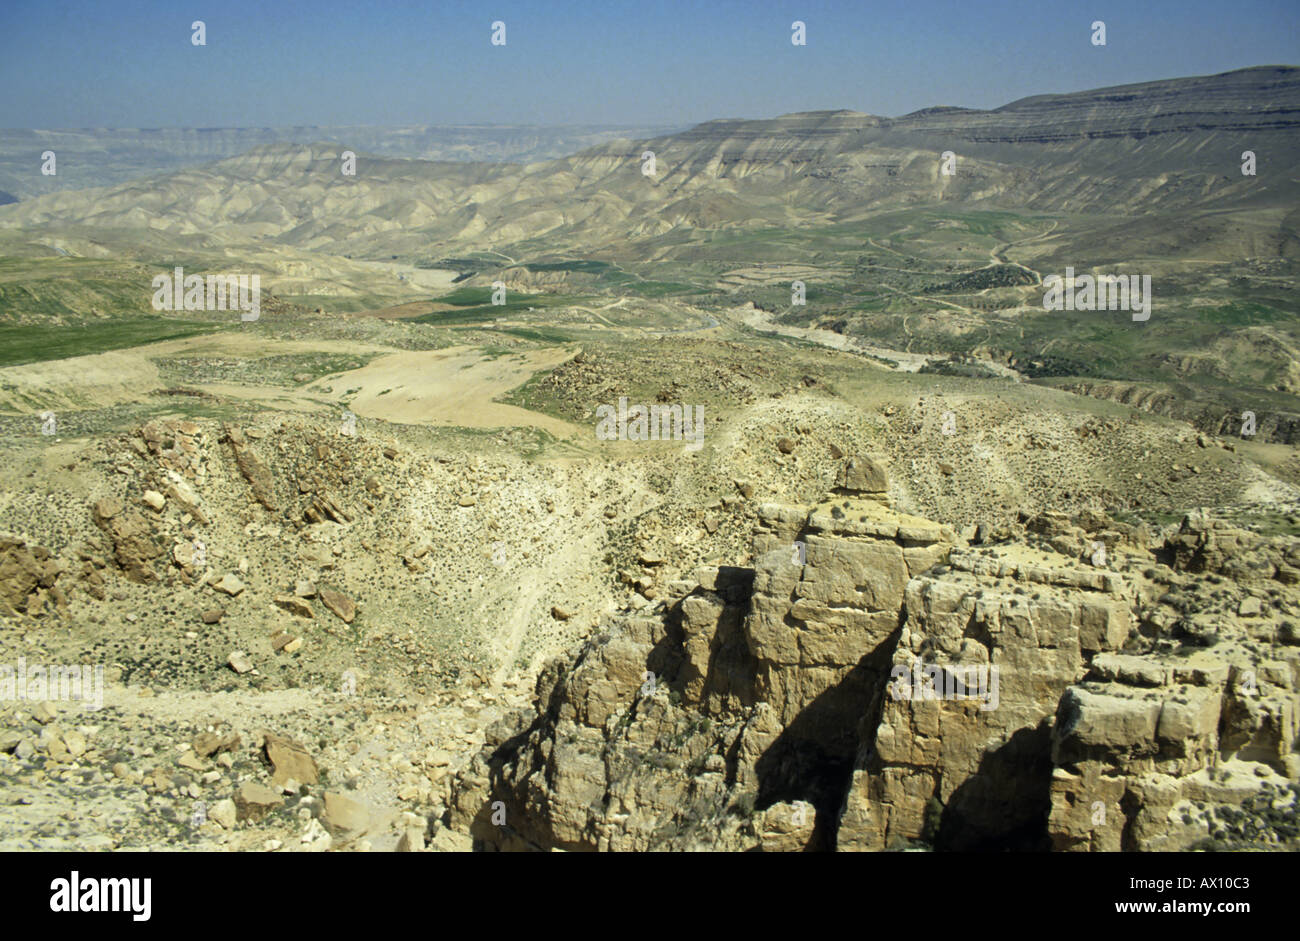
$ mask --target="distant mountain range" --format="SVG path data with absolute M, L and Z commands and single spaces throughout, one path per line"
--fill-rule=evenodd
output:
M 612 139 L 652 136 L 674 130 L 664 126 L 475 126 L 420 125 L 389 127 L 358 126 L 267 128 L 181 128 L 30 130 L 0 129 L 0 189 L 23 199 L 56 191 L 116 184 L 158 171 L 173 171 L 242 154 L 257 147 L 280 143 L 303 145 L 326 139 L 358 152 L 419 159 L 492 162 L 508 161 L 526 163 L 565 155 Z M 41 154 L 49 149 L 57 153 L 57 175 L 40 175 Z
M 1049 213 L 1063 218 L 1089 213 L 1103 229 L 1111 220 L 1159 241 L 1163 225 L 1154 213 L 1194 209 L 1207 214 L 1197 243 L 1175 238 L 1160 251 L 1215 251 L 1202 243 L 1228 237 L 1224 257 L 1300 254 L 1296 223 L 1300 189 L 1293 163 L 1300 144 L 1300 67 L 1259 67 L 1222 74 L 1027 98 L 988 112 L 936 107 L 892 120 L 848 111 L 800 113 L 769 120 L 717 120 L 671 135 L 600 143 L 574 154 L 525 165 L 495 162 L 444 162 L 360 154 L 356 177 L 341 174 L 339 141 L 303 145 L 283 139 L 207 165 L 154 175 L 102 189 L 56 193 L 0 208 L 0 228 L 66 236 L 86 227 L 153 242 L 163 234 L 226 246 L 252 240 L 369 257 L 491 248 L 505 253 L 608 249 L 631 261 L 675 253 L 708 230 L 806 226 L 851 221 L 879 211 L 940 204 Z M 453 144 L 437 136 L 374 131 L 372 140 L 423 153 L 436 145 L 462 153 L 490 148 L 496 156 L 532 154 L 574 138 L 532 131 L 479 129 Z M 160 132 L 178 161 L 283 132 Z M 1253 222 L 1246 246 L 1230 214 L 1263 209 L 1273 211 L 1266 229 Z M 1257 176 L 1242 175 L 1242 153 L 1256 153 Z M 941 174 L 940 154 L 954 152 L 956 174 Z M 643 175 L 642 154 L 655 153 L 655 175 Z

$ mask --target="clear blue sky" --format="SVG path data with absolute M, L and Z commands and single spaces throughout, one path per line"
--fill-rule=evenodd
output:
M 844 108 L 891 116 L 938 104 L 988 108 L 1028 95 L 1223 71 L 1253 65 L 1298 63 L 1298 0 L 1026 0 L 698 0 L 415 2 L 375 0 L 0 0 L 0 127 L 189 127 L 361 124 L 517 123 L 686 124 L 718 117 L 764 117 L 795 111 Z M 207 47 L 190 45 L 190 23 L 199 18 L 207 24 Z M 1089 26 L 1097 18 L 1107 23 L 1107 46 L 1091 46 Z M 507 46 L 490 46 L 490 23 L 507 23 Z M 789 24 L 807 22 L 807 46 L 792 47 Z

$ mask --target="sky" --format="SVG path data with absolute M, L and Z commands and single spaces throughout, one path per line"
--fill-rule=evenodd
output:
M 0 128 L 142 127 L 250 127 L 307 125 L 504 124 L 686 125 L 726 117 L 762 118 L 790 112 L 844 108 L 892 117 L 934 105 L 991 108 L 1031 95 L 1225 71 L 1255 65 L 1300 64 L 1300 3 L 1295 0 L 1030 0 L 901 0 L 663 0 L 474 2 L 330 0 L 0 0 Z M 1106 22 L 1106 46 L 1091 44 L 1093 21 Z M 205 22 L 207 46 L 193 46 L 191 23 Z M 806 23 L 806 46 L 791 44 L 792 22 Z M 504 47 L 490 44 L 493 21 L 506 23 Z

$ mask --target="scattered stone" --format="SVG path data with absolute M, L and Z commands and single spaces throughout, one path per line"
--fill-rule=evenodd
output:
M 336 838 L 348 840 L 357 838 L 367 832 L 371 824 L 371 810 L 364 801 L 341 793 L 327 791 L 324 796 L 324 805 L 320 820 L 328 832 Z
M 238 810 L 234 801 L 228 797 L 215 803 L 207 812 L 208 818 L 218 823 L 223 829 L 230 830 L 234 829 L 238 819 Z
M 233 597 L 238 595 L 244 591 L 246 586 L 242 582 L 235 573 L 228 573 L 212 586 L 216 590 L 225 593 Z
M 202 525 L 208 525 L 210 520 L 202 508 L 197 494 L 191 485 L 173 472 L 173 478 L 171 482 L 166 488 L 166 496 L 179 506 L 183 512 Z
M 327 492 L 323 492 L 315 495 L 312 501 L 304 511 L 304 518 L 310 523 L 321 523 L 327 520 L 342 524 L 353 520 L 354 516 L 334 495 Z
M 186 541 L 182 541 L 176 543 L 173 547 L 172 554 L 173 560 L 177 566 L 183 569 L 191 568 L 195 562 L 196 555 L 193 543 Z
M 245 651 L 233 651 L 228 658 L 228 664 L 236 673 L 243 674 L 250 672 L 254 669 L 253 664 Z
M 308 618 L 314 618 L 314 613 L 310 604 L 301 597 L 280 595 L 272 599 L 276 605 L 299 617 Z
M 265 732 L 263 736 L 263 744 L 266 755 L 273 767 L 272 783 L 278 786 L 284 786 L 286 782 L 292 780 L 302 784 L 316 784 L 318 780 L 318 768 L 304 745 L 292 739 Z
M 240 735 L 233 731 L 221 736 L 211 732 L 203 732 L 196 736 L 191 743 L 194 753 L 203 758 L 210 758 L 225 752 L 234 751 L 241 743 Z
M 321 601 L 329 610 L 346 623 L 351 623 L 355 617 L 357 612 L 356 605 L 346 596 L 340 592 L 326 588 L 321 588 L 318 593 Z
M 63 742 L 70 756 L 75 759 L 84 755 L 88 748 L 88 744 L 86 738 L 79 731 L 73 730 L 66 733 L 63 737 Z
M 241 821 L 257 822 L 283 805 L 283 800 L 277 792 L 263 785 L 253 782 L 245 782 L 235 793 L 233 801 L 237 810 L 237 819 Z

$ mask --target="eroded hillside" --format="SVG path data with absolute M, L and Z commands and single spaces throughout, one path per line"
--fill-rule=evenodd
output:
M 129 168 L 0 206 L 0 768 L 0 846 L 11 849 L 1047 850 L 1294 849 L 1300 669 L 1300 322 L 1295 315 L 1297 181 L 1284 168 L 1300 129 L 1300 69 L 1271 67 L 1017 101 L 991 111 L 936 107 L 897 118 L 824 110 L 612 142 L 605 131 L 366 132 L 353 175 L 343 170 L 349 141 L 276 133 L 162 135 L 150 176 Z M 157 304 L 153 282 L 188 274 L 258 277 L 257 311 L 197 299 Z M 1144 304 L 1048 309 L 1046 286 L 1113 283 L 1152 284 Z M 84 696 L 34 696 L 75 664 Z

